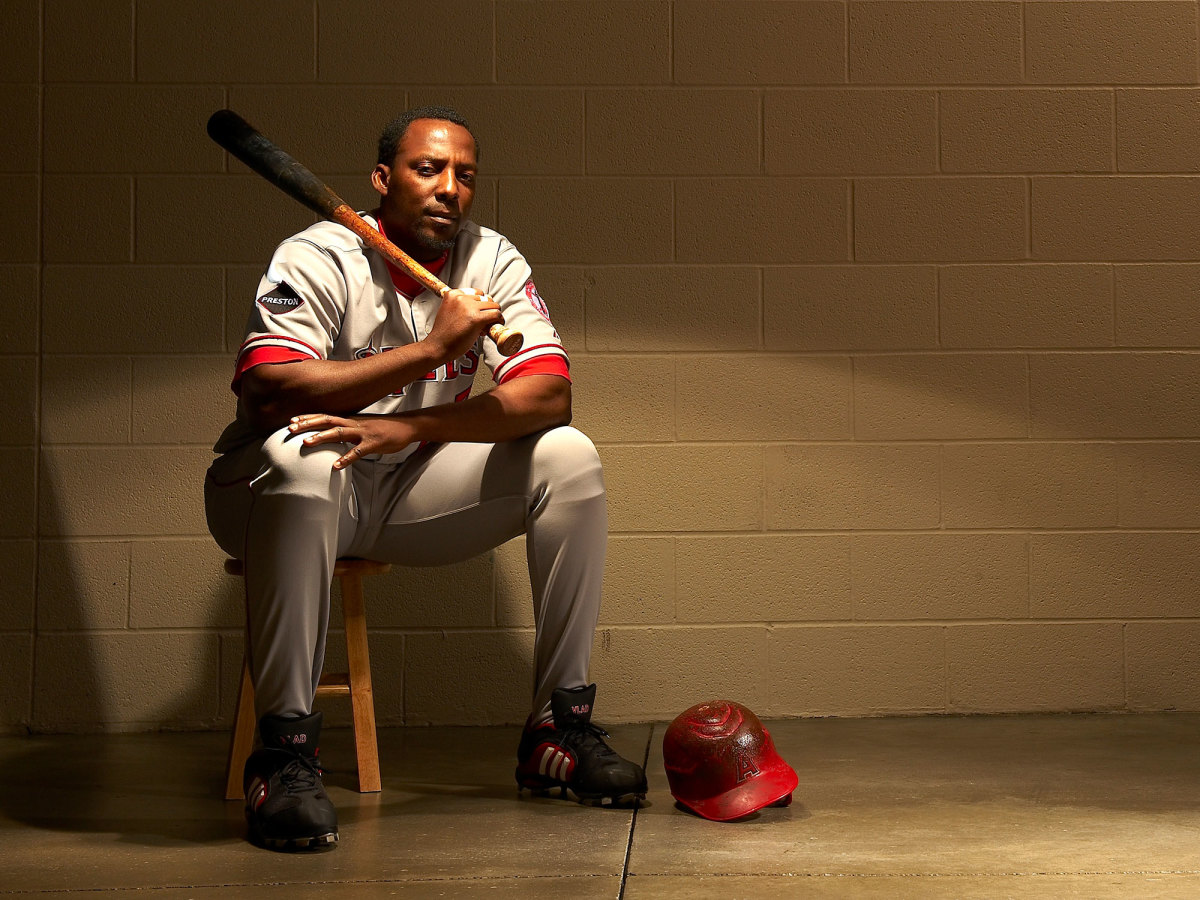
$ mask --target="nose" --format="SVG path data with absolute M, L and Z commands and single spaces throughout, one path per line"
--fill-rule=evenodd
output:
M 457 197 L 459 193 L 459 185 L 452 167 L 447 166 L 442 172 L 437 184 L 436 189 L 437 196 L 450 198 Z

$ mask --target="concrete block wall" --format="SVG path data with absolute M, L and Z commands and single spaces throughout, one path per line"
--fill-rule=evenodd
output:
M 255 282 L 275 243 L 312 220 L 303 209 L 221 152 L 203 133 L 207 115 L 225 105 L 239 111 L 361 207 L 372 202 L 367 180 L 379 127 L 407 104 L 449 102 L 473 120 L 483 149 L 476 219 L 507 233 L 526 254 L 572 356 L 577 424 L 598 442 L 607 470 L 611 523 L 606 599 L 592 663 L 603 721 L 661 720 L 714 695 L 739 700 L 768 716 L 1200 709 L 1200 140 L 1197 3 L 1192 0 L 444 0 L 273 0 L 174 5 L 153 0 L 11 0 L 5 20 L 14 38 L 0 60 L 0 231 L 0 376 L 7 387 L 0 440 L 2 731 L 224 727 L 242 652 L 240 597 L 205 529 L 200 487 L 212 440 L 231 413 L 230 368 Z M 398 571 L 367 584 L 380 719 L 398 724 L 521 722 L 526 712 L 532 631 L 522 543 L 454 567 Z

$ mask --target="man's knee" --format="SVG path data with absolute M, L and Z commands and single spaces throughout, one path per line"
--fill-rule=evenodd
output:
M 340 496 L 350 480 L 349 469 L 334 470 L 333 463 L 348 447 L 344 444 L 325 444 L 315 447 L 303 445 L 303 435 L 296 435 L 283 428 L 270 435 L 263 444 L 262 451 L 265 464 L 263 473 L 255 482 L 255 487 L 262 491 L 321 499 L 334 499 Z
M 538 435 L 533 454 L 533 463 L 535 479 L 557 489 L 569 489 L 572 496 L 578 500 L 590 496 L 603 496 L 604 488 L 602 465 L 597 451 L 592 441 L 584 434 L 569 425 L 551 429 Z

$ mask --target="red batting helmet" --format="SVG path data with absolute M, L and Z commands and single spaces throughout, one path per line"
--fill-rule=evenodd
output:
M 771 804 L 787 805 L 798 782 L 798 775 L 777 753 L 770 735 L 755 714 L 745 706 L 732 701 L 715 700 L 690 707 L 678 716 L 666 730 L 663 743 L 664 760 L 671 793 L 683 806 L 710 820 L 725 821 L 742 817 Z

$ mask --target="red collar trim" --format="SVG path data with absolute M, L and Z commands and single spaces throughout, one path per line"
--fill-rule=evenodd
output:
M 413 299 L 425 289 L 423 285 L 405 271 L 385 259 L 395 288 L 407 298 Z M 428 271 L 435 275 L 439 274 L 445 266 L 448 260 L 450 251 L 448 249 L 441 257 L 436 260 L 422 264 Z M 386 238 L 387 236 L 382 219 L 378 217 L 376 221 L 377 230 Z

